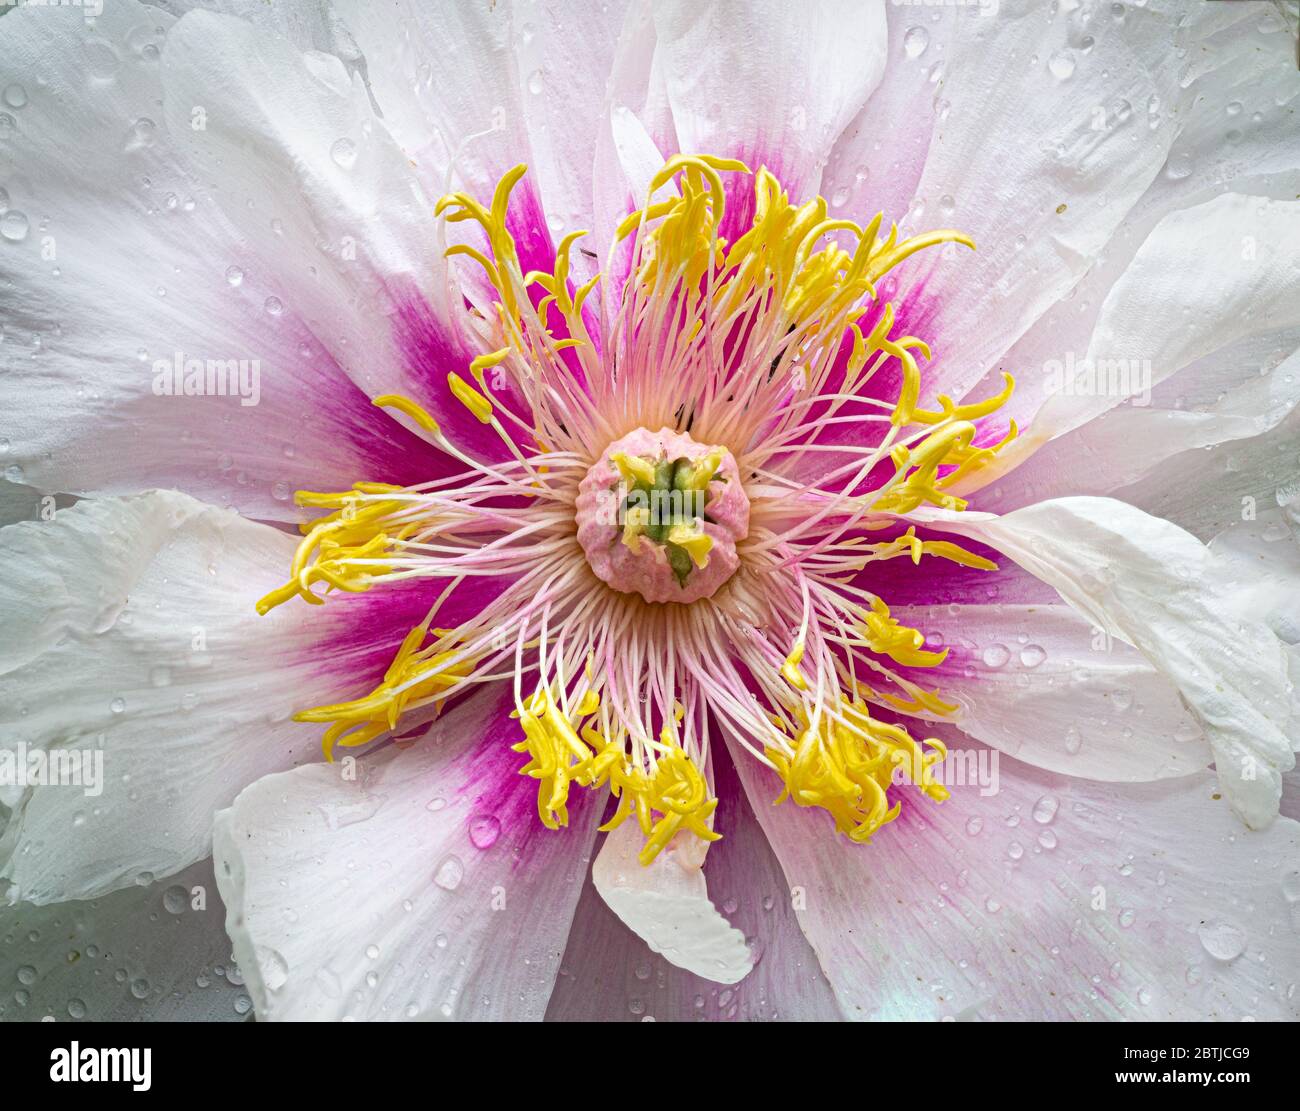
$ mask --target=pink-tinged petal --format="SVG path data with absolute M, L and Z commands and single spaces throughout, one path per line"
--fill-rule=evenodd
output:
M 652 5 L 657 37 L 656 60 L 662 67 L 681 151 L 745 159 L 754 170 L 763 164 L 776 173 L 793 199 L 807 199 L 818 192 L 822 170 L 834 142 L 879 82 L 885 67 L 886 33 L 884 5 L 835 0 L 805 9 L 792 21 L 789 7 L 774 0 L 755 3 L 733 0 L 707 5 L 675 0 Z M 728 191 L 732 208 L 721 234 L 730 240 L 751 221 L 754 199 L 746 181 Z
M 256 248 L 286 254 L 266 215 L 258 240 L 246 242 L 212 201 L 207 173 L 195 174 L 184 164 L 156 106 L 163 96 L 156 63 L 140 53 L 144 28 L 157 48 L 173 24 L 167 14 L 126 1 L 110 6 L 90 32 L 79 10 L 15 11 L 5 26 L 5 77 L 30 91 L 5 148 L 26 173 L 5 179 L 7 206 L 27 219 L 27 234 L 0 253 L 0 280 L 7 286 L 0 428 L 8 477 L 46 492 L 129 492 L 171 486 L 263 518 L 297 520 L 290 494 L 297 488 L 345 488 L 359 478 L 404 482 L 446 473 L 445 457 L 372 406 L 262 265 Z M 199 360 L 202 395 L 184 395 L 188 360 Z M 102 71 L 113 75 L 87 99 L 86 82 Z M 69 116 L 67 103 L 85 100 L 85 111 Z M 209 361 L 219 364 L 220 377 L 207 378 Z
M 653 953 L 608 907 L 590 884 L 585 886 L 547 1014 L 547 1021 L 656 1021 L 769 1020 L 827 1021 L 841 1018 L 829 986 L 797 924 L 780 867 L 752 811 L 727 752 L 720 744 L 711 753 L 715 792 L 720 801 L 714 828 L 723 838 L 711 846 L 704 867 L 710 895 L 733 926 L 744 934 L 755 962 L 753 970 L 737 984 L 724 986 L 686 971 Z
M 944 700 L 960 706 L 955 723 L 968 734 L 1024 762 L 1063 774 L 1101 780 L 1141 781 L 1186 775 L 1206 768 L 1214 758 L 1196 720 L 1184 706 L 1176 688 L 1135 649 L 1111 637 L 1069 607 L 1061 604 L 891 607 L 892 617 L 927 634 L 926 649 L 948 653 L 939 667 L 910 669 L 910 679 L 938 690 Z
M 118 499 L 88 500 L 58 512 L 52 521 L 19 522 L 0 530 L 0 545 L 8 572 L 0 586 L 0 610 L 8 637 L 0 654 L 0 718 L 5 753 L 39 750 L 88 752 L 90 774 L 101 759 L 99 788 L 32 784 L 5 787 L 3 802 L 13 811 L 0 843 L 0 882 L 9 901 L 48 902 L 90 897 L 176 871 L 209 854 L 213 813 L 259 776 L 320 757 L 314 731 L 288 719 L 296 708 L 342 696 L 348 688 L 317 663 L 322 651 L 307 607 L 262 620 L 251 600 L 278 585 L 295 544 L 292 536 L 166 491 Z
M 431 198 L 419 185 L 404 155 L 373 111 L 365 89 L 336 58 L 300 53 L 285 40 L 268 39 L 243 21 L 192 12 L 170 34 L 163 69 L 169 128 L 183 139 L 187 157 L 196 167 L 222 166 L 222 189 L 213 195 L 230 221 L 261 251 L 260 263 L 282 303 L 309 323 L 331 356 L 368 396 L 402 393 L 430 410 L 461 449 L 499 458 L 507 451 L 500 439 L 452 398 L 446 382 L 449 372 L 466 373 L 471 359 L 482 353 L 464 330 L 467 304 L 449 274 Z M 554 264 L 540 209 L 523 190 L 512 223 L 526 268 Z M 205 105 L 208 123 L 201 130 L 189 130 L 188 105 Z
M 1277 813 L 1282 773 L 1295 765 L 1290 737 L 1295 731 L 1286 648 L 1263 621 L 1246 618 L 1236 609 L 1222 560 L 1179 527 L 1109 498 L 1067 498 L 1033 505 L 999 518 L 980 513 L 953 514 L 936 511 L 924 515 L 948 531 L 987 542 L 1053 587 L 1073 607 L 1107 633 L 1134 646 L 1176 686 L 1210 742 L 1220 781 L 1234 810 L 1250 828 L 1264 828 Z
M 799 919 L 847 1016 L 869 1020 L 1191 1020 L 1295 1019 L 1300 1011 L 1284 973 L 1300 961 L 1300 942 L 1291 922 L 1300 825 L 1282 818 L 1264 832 L 1245 832 L 1207 773 L 1145 785 L 1112 785 L 1065 779 L 1002 757 L 993 792 L 974 785 L 957 787 L 943 804 L 915 801 L 865 846 L 832 835 L 827 815 L 790 804 L 765 805 L 781 784 L 751 758 L 739 770 L 797 901 Z
M 247 789 L 218 817 L 214 843 L 217 881 L 228 909 L 227 927 L 259 1019 L 539 1019 L 543 1017 L 586 871 L 600 813 L 585 793 L 570 800 L 570 828 L 551 832 L 536 820 L 536 782 L 517 773 L 521 758 L 509 749 L 519 732 L 508 683 L 479 693 L 445 714 L 425 737 L 404 748 L 393 746 L 361 759 L 350 778 L 344 766 L 317 765 L 266 778 Z
M 822 179 L 821 193 L 829 202 L 832 216 L 864 221 L 880 210 L 888 221 L 903 219 L 915 198 L 934 130 L 942 124 L 940 113 L 946 108 L 944 63 L 976 29 L 969 25 L 987 17 L 978 4 L 931 6 L 923 13 L 903 5 L 887 6 L 888 34 L 885 77 L 832 148 Z

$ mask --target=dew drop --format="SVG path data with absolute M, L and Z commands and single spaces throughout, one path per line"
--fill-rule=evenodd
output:
M 1227 962 L 1234 960 L 1245 950 L 1246 936 L 1243 930 L 1231 923 L 1221 921 L 1203 922 L 1198 929 L 1198 935 L 1204 950 L 1217 960 Z
M 102 82 L 107 82 L 114 79 L 120 64 L 118 57 L 110 47 L 101 43 L 91 43 L 86 47 L 84 58 L 87 71 L 94 80 Z
M 1006 665 L 1010 658 L 1010 652 L 1003 644 L 992 644 L 984 649 L 982 656 L 985 666 L 991 669 L 999 669 Z
M 501 831 L 501 822 L 493 815 L 478 815 L 470 819 L 469 828 L 469 835 L 471 843 L 480 850 L 486 850 L 496 843 Z
M 9 107 L 15 109 L 22 109 L 28 102 L 28 97 L 25 89 L 21 84 L 13 83 L 5 87 L 3 94 L 3 101 Z
M 26 214 L 14 209 L 8 209 L 0 218 L 0 236 L 12 242 L 20 242 L 26 238 L 29 230 L 29 222 Z
M 908 58 L 916 58 L 923 54 L 927 48 L 930 40 L 928 31 L 924 27 L 916 26 L 911 28 L 905 33 L 903 43 L 905 53 Z
M 1073 52 L 1067 49 L 1054 53 L 1049 60 L 1048 67 L 1052 75 L 1059 80 L 1066 80 L 1074 74 L 1076 64 Z
M 163 895 L 163 907 L 169 914 L 176 915 L 183 914 L 188 907 L 189 895 L 186 889 L 178 883 L 167 888 Z
M 238 266 L 232 265 L 225 270 L 225 279 L 232 288 L 239 287 L 242 283 L 244 279 L 244 272 Z
M 458 887 L 464 877 L 464 865 L 456 855 L 448 855 L 439 865 L 434 874 L 434 883 L 445 890 L 452 891 Z
M 1032 816 L 1035 822 L 1045 825 L 1051 823 L 1059 809 L 1059 801 L 1055 796 L 1045 795 L 1038 800 L 1033 809 Z
M 351 139 L 345 137 L 337 140 L 331 146 L 330 153 L 332 160 L 340 167 L 346 170 L 352 169 L 357 160 L 358 153 L 356 145 Z
M 1292 871 L 1283 877 L 1282 890 L 1287 901 L 1293 903 L 1300 902 L 1300 871 Z
M 147 148 L 153 144 L 156 133 L 156 123 L 147 117 L 142 117 L 134 122 L 127 134 L 124 144 L 124 150 L 128 153 Z
M 1036 644 L 1028 644 L 1021 649 L 1019 656 L 1021 664 L 1027 668 L 1034 668 L 1040 665 L 1046 658 L 1046 651 L 1040 646 Z

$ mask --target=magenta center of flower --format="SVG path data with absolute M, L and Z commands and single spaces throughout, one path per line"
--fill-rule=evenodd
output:
M 647 601 L 688 603 L 711 596 L 734 574 L 740 562 L 735 545 L 748 535 L 749 503 L 734 456 L 724 447 L 699 443 L 688 434 L 665 428 L 655 432 L 639 428 L 610 444 L 582 480 L 576 505 L 577 536 L 593 572 L 616 591 L 638 594 Z

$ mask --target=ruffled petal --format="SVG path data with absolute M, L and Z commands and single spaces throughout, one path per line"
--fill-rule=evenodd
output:
M 221 187 L 213 196 L 226 216 L 251 243 L 275 246 L 262 252 L 260 263 L 277 298 L 318 335 L 329 353 L 368 396 L 396 393 L 411 397 L 428 410 L 459 449 L 490 459 L 507 452 L 499 437 L 451 395 L 447 375 L 465 371 L 474 355 L 456 329 L 464 313 L 464 298 L 450 285 L 431 199 L 419 185 L 404 154 L 375 115 L 363 83 L 334 56 L 299 52 L 286 40 L 269 37 L 242 20 L 195 11 L 184 17 L 169 36 L 162 66 L 167 124 L 197 168 L 221 167 Z M 190 126 L 195 104 L 206 112 L 202 129 Z
M 1169 215 L 1154 228 L 1105 299 L 1085 353 L 1054 359 L 1027 375 L 1022 385 L 1047 397 L 1026 432 L 1004 451 L 989 476 L 1028 460 L 1001 485 L 1008 506 L 1070 493 L 1108 493 L 1131 484 L 1179 453 L 1263 435 L 1284 421 L 1300 401 L 1300 360 L 1289 343 L 1262 365 L 1228 357 L 1234 344 L 1300 332 L 1300 279 L 1293 230 L 1300 220 L 1300 204 L 1226 193 L 1203 204 Z M 1163 475 L 1170 486 L 1183 484 L 1175 459 Z M 1267 360 L 1267 346 L 1256 353 Z
M 264 619 L 254 613 L 253 599 L 279 584 L 295 544 L 290 536 L 171 492 L 156 492 L 119 499 L 84 501 L 57 513 L 52 521 L 19 522 L 0 530 L 5 576 L 0 581 L 0 615 L 7 635 L 0 649 L 0 758 L 30 767 L 24 783 L 7 775 L 3 801 L 14 810 L 0 842 L 0 884 L 8 901 L 48 902 L 91 897 L 174 872 L 209 854 L 212 815 L 253 779 L 318 755 L 314 732 L 288 720 L 292 710 L 341 692 L 340 682 L 320 660 L 311 618 L 301 611 Z M 58 785 L 47 782 L 64 758 L 72 760 Z M 45 783 L 31 761 L 48 770 Z
M 1210 742 L 1222 788 L 1235 811 L 1250 828 L 1263 828 L 1277 815 L 1282 773 L 1294 766 L 1288 661 L 1284 646 L 1262 621 L 1243 619 L 1234 609 L 1224 582 L 1224 567 L 1203 544 L 1176 526 L 1120 502 L 1097 498 L 1067 498 L 1033 505 L 1001 517 L 978 514 L 942 514 L 944 529 L 987 542 L 1051 585 L 1072 606 L 1103 630 L 1134 646 L 1176 686 Z
M 927 393 L 960 397 L 1000 364 L 998 359 L 1051 306 L 1061 299 L 1105 250 L 1112 234 L 1161 168 L 1178 127 L 1170 111 L 1189 63 L 1182 45 L 1185 9 L 1176 3 L 1126 7 L 1123 20 L 1116 20 L 1105 7 L 1079 6 L 1047 14 L 1037 3 L 1001 0 L 995 18 L 966 18 L 938 77 L 939 117 L 906 228 L 959 227 L 978 245 L 974 255 L 958 246 L 923 253 L 901 279 L 905 328 L 929 341 L 936 354 L 925 378 Z

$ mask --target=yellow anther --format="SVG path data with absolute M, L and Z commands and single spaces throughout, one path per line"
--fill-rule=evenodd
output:
M 404 396 L 395 394 L 387 394 L 373 398 L 373 404 L 377 406 L 396 409 L 408 416 L 420 426 L 436 435 L 440 434 L 440 429 L 435 419 L 422 407 L 412 400 Z
M 481 423 L 488 424 L 492 419 L 492 405 L 490 401 L 466 382 L 456 372 L 450 372 L 447 377 L 449 386 L 453 394 Z
M 797 641 L 781 667 L 781 675 L 796 689 L 803 691 L 808 689 L 807 679 L 799 668 L 805 653 L 805 642 L 801 639 Z
M 765 754 L 786 785 L 777 802 L 792 799 L 799 806 L 816 806 L 827 810 L 834 819 L 837 830 L 856 842 L 868 842 L 872 834 L 899 815 L 901 805 L 890 805 L 888 794 L 895 767 L 901 767 L 913 784 L 938 802 L 947 797 L 947 791 L 934 777 L 933 768 L 947 752 L 938 741 L 926 741 L 931 751 L 925 753 L 904 729 L 872 718 L 864 701 L 842 701 L 822 718 L 816 731 L 806 725 L 793 745 L 770 746 Z

